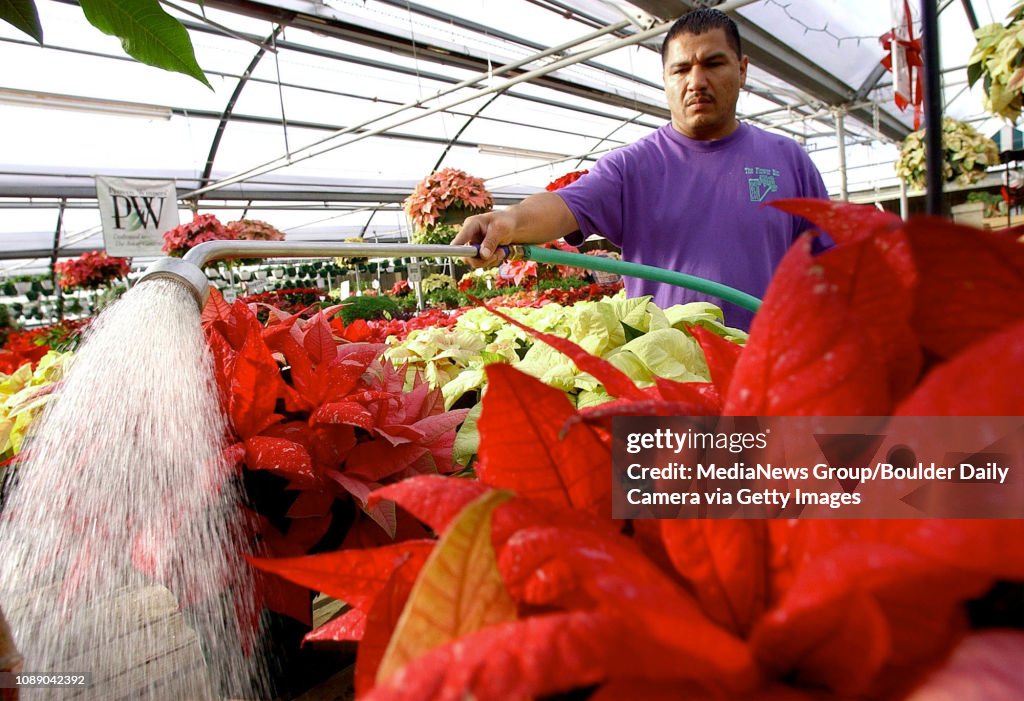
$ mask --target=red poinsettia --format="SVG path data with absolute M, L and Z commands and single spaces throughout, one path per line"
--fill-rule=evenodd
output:
M 589 170 L 581 170 L 568 173 L 554 180 L 547 185 L 545 189 L 548 191 L 556 191 L 572 183 L 589 173 Z
M 189 250 L 200 243 L 216 240 L 231 240 L 235 237 L 213 214 L 196 214 L 191 222 L 186 223 L 169 230 L 163 234 L 164 242 L 162 251 L 169 255 L 181 257 Z
M 89 251 L 76 258 L 56 263 L 54 269 L 58 275 L 59 283 L 62 289 L 67 290 L 80 289 L 95 289 L 107 285 L 114 280 L 125 277 L 130 271 L 130 261 L 126 258 L 108 256 L 104 251 Z
M 1024 583 L 1024 521 L 610 521 L 610 418 L 617 414 L 1024 415 L 1024 396 L 1011 378 L 1024 376 L 1024 248 L 998 236 L 930 219 L 906 223 L 870 208 L 823 202 L 784 202 L 779 205 L 830 232 L 838 247 L 812 259 L 806 240 L 794 247 L 779 267 L 744 350 L 694 326 L 714 380 L 709 386 L 663 381 L 641 391 L 620 370 L 563 339 L 538 333 L 540 339 L 567 353 L 619 399 L 596 409 L 577 412 L 563 394 L 508 366 L 491 363 L 481 418 L 477 480 L 421 475 L 378 490 L 366 501 L 369 507 L 390 501 L 440 535 L 440 540 L 412 539 L 377 548 L 258 562 L 261 568 L 350 603 L 350 611 L 314 637 L 361 641 L 356 666 L 356 693 L 367 699 L 497 699 L 537 697 L 586 688 L 594 700 L 683 698 L 768 699 L 909 698 L 924 701 L 946 687 L 964 698 L 1013 699 L 1019 694 L 1019 657 L 1024 632 L 973 632 L 968 606 L 1002 582 Z
M 414 192 L 403 202 L 404 209 L 417 229 L 424 229 L 435 225 L 443 213 L 450 208 L 463 208 L 469 210 L 487 210 L 493 206 L 493 199 L 481 178 L 471 176 L 461 170 L 450 168 L 445 168 L 429 175 L 416 185 Z
M 271 555 L 296 555 L 309 552 L 331 527 L 337 501 L 356 503 L 363 515 L 347 528 L 347 541 L 376 543 L 416 529 L 409 519 L 397 516 L 393 506 L 366 507 L 368 494 L 381 485 L 415 474 L 451 472 L 454 431 L 465 415 L 465 410 L 446 412 L 440 390 L 432 390 L 417 377 L 408 388 L 405 373 L 380 359 L 384 346 L 347 340 L 367 335 L 365 322 L 357 321 L 347 327 L 338 319 L 330 320 L 337 308 L 322 310 L 305 319 L 267 306 L 271 315 L 265 327 L 259 324 L 252 308 L 239 302 L 229 306 L 215 291 L 204 312 L 204 326 L 215 363 L 215 376 L 232 432 L 228 452 L 243 469 L 275 475 L 294 499 L 285 515 L 285 528 L 262 520 L 262 539 Z M 268 605 L 294 617 L 309 620 L 308 597 L 301 589 L 267 587 Z
M 285 239 L 284 233 L 264 221 L 249 219 L 241 219 L 228 223 L 225 227 L 230 234 L 230 238 L 238 240 L 267 241 L 280 241 Z

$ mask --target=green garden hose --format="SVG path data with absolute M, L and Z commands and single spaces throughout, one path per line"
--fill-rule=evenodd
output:
M 587 255 L 546 248 L 539 246 L 525 245 L 511 247 L 511 257 L 558 265 L 565 265 L 635 277 L 669 284 L 693 290 L 713 296 L 755 313 L 760 308 L 761 300 L 747 293 L 713 281 L 680 272 L 598 256 Z

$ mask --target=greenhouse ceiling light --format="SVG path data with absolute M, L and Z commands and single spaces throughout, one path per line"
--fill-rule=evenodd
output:
M 168 107 L 122 101 L 4 88 L 0 88 L 0 104 L 27 107 L 62 110 L 80 111 L 107 115 L 169 120 L 173 111 Z
M 563 154 L 543 151 L 527 149 L 509 147 L 497 145 L 482 144 L 478 146 L 478 152 L 482 154 L 533 159 L 551 161 L 557 161 L 569 158 L 568 154 Z

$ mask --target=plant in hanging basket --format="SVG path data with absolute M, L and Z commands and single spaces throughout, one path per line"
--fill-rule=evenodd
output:
M 979 28 L 974 33 L 978 42 L 968 61 L 968 82 L 972 86 L 981 78 L 984 90 L 983 104 L 987 111 L 1015 122 L 1024 107 L 1024 18 L 1024 2 L 1015 5 L 1008 14 L 1008 24 L 992 23 Z
M 943 173 L 945 181 L 965 185 L 977 182 L 984 178 L 987 168 L 999 164 L 999 153 L 994 141 L 980 133 L 970 125 L 946 116 L 943 120 L 942 142 L 944 158 L 943 163 Z M 920 189 L 924 188 L 926 164 L 925 128 L 908 134 L 901 147 L 901 151 L 895 165 L 897 174 L 910 186 Z
M 61 288 L 66 291 L 76 289 L 95 289 L 103 287 L 115 280 L 126 276 L 130 270 L 130 265 L 127 258 L 117 258 L 108 256 L 105 252 L 97 251 L 89 251 L 76 258 L 56 263 L 54 268 L 58 275 Z
M 487 211 L 493 207 L 493 198 L 486 188 L 482 179 L 469 175 L 460 169 L 446 168 L 429 175 L 418 184 L 411 195 L 405 200 L 403 205 L 416 230 L 426 229 L 439 224 L 453 225 L 476 213 Z
M 230 234 L 229 238 L 237 240 L 262 241 L 281 241 L 285 239 L 284 233 L 264 221 L 247 219 L 241 219 L 227 223 L 225 227 Z
M 213 214 L 196 214 L 192 221 L 169 230 L 163 234 L 164 241 L 163 252 L 172 256 L 181 257 L 190 249 L 201 243 L 216 240 L 231 240 L 235 238 L 234 233 L 226 227 Z

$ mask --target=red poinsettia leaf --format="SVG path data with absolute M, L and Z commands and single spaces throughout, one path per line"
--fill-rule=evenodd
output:
M 359 641 L 364 637 L 367 621 L 367 616 L 365 612 L 352 608 L 303 636 L 303 643 L 318 642 Z
M 324 388 L 317 383 L 314 367 L 301 342 L 295 335 L 288 330 L 283 330 L 279 333 L 270 335 L 273 350 L 283 355 L 290 369 L 291 386 L 294 393 L 285 395 L 290 404 L 288 410 L 297 411 L 309 411 L 320 404 L 324 395 Z
M 812 259 L 807 237 L 797 242 L 784 257 L 767 291 L 763 306 L 755 318 L 746 348 L 738 361 L 722 412 L 729 415 L 888 415 L 893 403 L 887 359 L 915 352 L 905 331 L 907 321 L 897 315 L 880 320 L 875 315 L 879 306 L 909 295 L 870 240 L 839 247 Z M 896 346 L 880 349 L 868 343 L 868 326 L 881 335 L 883 326 L 892 327 Z
M 838 201 L 799 198 L 775 200 L 769 205 L 786 212 L 804 218 L 821 230 L 829 234 L 836 243 L 841 245 L 860 241 L 880 233 L 895 231 L 902 227 L 903 222 L 899 216 L 868 205 L 859 205 Z
M 1024 520 L 960 520 L 944 519 L 936 520 L 882 522 L 873 537 L 888 543 L 893 543 L 951 569 L 968 571 L 984 575 L 989 579 L 1024 580 Z M 843 531 L 848 538 L 849 531 Z
M 491 489 L 485 485 L 475 480 L 442 477 L 438 475 L 424 475 L 407 479 L 400 482 L 382 487 L 371 494 L 367 503 L 371 505 L 382 499 L 393 501 L 435 531 L 442 532 L 456 515 L 468 504 Z
M 309 440 L 307 444 L 310 448 L 314 463 L 321 470 L 335 469 L 345 461 L 349 453 L 357 444 L 356 430 L 353 426 L 346 424 L 319 424 L 309 428 Z
M 538 616 L 490 627 L 428 652 L 362 698 L 368 701 L 418 701 L 422 699 L 437 701 L 460 701 L 467 698 L 488 699 L 510 699 L 531 698 L 595 684 L 605 680 L 616 661 L 609 640 L 617 641 L 619 659 L 638 657 L 628 646 L 629 640 L 622 632 L 622 625 L 606 616 L 590 612 Z
M 392 445 L 398 445 L 412 443 L 421 443 L 425 435 L 409 426 L 396 426 L 386 425 L 384 426 L 378 426 L 374 432 L 376 436 L 382 438 Z
M 868 689 L 890 652 L 889 629 L 884 616 L 877 603 L 862 591 L 850 590 L 842 597 L 836 599 L 830 607 L 794 617 L 784 625 L 772 625 L 772 621 L 755 630 L 753 642 L 759 662 L 773 677 L 792 676 L 804 686 L 828 688 L 843 697 L 861 694 Z
M 568 418 L 563 427 L 563 433 L 580 422 L 595 424 L 603 424 L 609 431 L 611 427 L 610 419 L 617 416 L 688 416 L 705 415 L 709 406 L 704 400 L 698 402 L 680 401 L 669 401 L 660 399 L 632 400 L 618 400 L 582 409 Z
M 1017 383 L 1009 378 L 1024 378 L 1024 321 L 1019 321 L 968 346 L 954 358 L 934 369 L 905 401 L 896 410 L 895 414 L 908 416 L 1024 416 L 1024 394 Z
M 438 395 L 439 391 L 431 390 L 427 383 L 417 373 L 411 390 L 403 394 L 403 401 L 395 406 L 389 416 L 388 424 L 407 425 L 413 423 L 420 417 L 433 414 L 438 412 L 428 410 L 424 405 L 429 394 Z
M 491 491 L 479 497 L 464 508 L 446 530 L 421 570 L 377 671 L 378 682 L 385 680 L 406 664 L 434 648 L 484 628 L 516 619 L 516 606 L 506 588 L 497 566 L 495 554 L 491 541 L 491 519 L 494 509 L 512 496 L 509 492 Z
M 742 349 L 740 345 L 729 341 L 697 324 L 687 325 L 687 329 L 698 342 L 704 354 L 708 366 L 712 381 L 720 396 L 726 396 L 738 358 Z
M 355 319 L 352 323 L 345 327 L 342 336 L 345 340 L 352 342 L 363 342 L 372 339 L 373 331 L 365 319 Z
M 368 692 L 375 683 L 379 667 L 423 565 L 423 561 L 409 561 L 401 564 L 392 572 L 386 584 L 374 601 L 367 616 L 367 628 L 358 650 L 355 674 L 356 695 L 362 696 Z
M 651 638 L 667 649 L 672 649 L 675 660 L 689 659 L 688 664 L 700 669 L 694 676 L 712 680 L 726 688 L 746 689 L 758 679 L 749 650 L 744 643 L 710 621 L 690 595 L 651 562 L 627 539 L 580 527 L 526 527 L 510 537 L 500 555 L 499 564 L 513 596 L 519 598 L 537 570 L 560 560 L 574 573 L 585 597 L 575 596 L 576 601 L 594 600 L 600 608 L 624 617 L 640 627 Z
M 1024 318 L 1024 246 L 994 234 L 936 219 L 922 219 L 909 222 L 905 231 L 916 263 L 921 273 L 915 300 L 913 325 L 926 349 L 941 358 L 949 358 L 978 340 Z
M 681 699 L 694 699 L 724 701 L 745 701 L 750 698 L 759 701 L 822 701 L 822 696 L 813 692 L 803 692 L 781 684 L 770 684 L 757 688 L 756 692 L 731 695 L 726 695 L 707 685 L 677 680 L 628 679 L 616 680 L 604 685 L 593 694 L 588 697 L 588 701 L 634 701 L 639 698 L 648 701 L 677 701 Z
M 410 428 L 418 432 L 423 436 L 421 442 L 430 443 L 447 434 L 454 434 L 455 430 L 461 425 L 470 409 L 455 409 L 443 413 L 425 417 L 412 424 Z
M 283 580 L 278 577 L 262 573 L 256 573 L 255 580 L 258 600 L 268 609 L 287 616 L 308 626 L 312 624 L 312 616 L 311 597 L 308 589 Z
M 607 361 L 586 351 L 576 343 L 551 334 L 538 331 L 518 321 L 478 300 L 473 300 L 508 323 L 518 327 L 569 357 L 582 372 L 588 373 L 604 386 L 609 395 L 621 398 L 644 399 L 644 394 L 625 373 Z
M 329 323 L 323 313 L 318 313 L 309 319 L 304 326 L 303 346 L 314 365 L 318 365 L 332 361 L 337 355 L 337 344 L 334 339 Z
M 751 639 L 757 656 L 772 674 L 791 676 L 847 694 L 865 693 L 875 698 L 905 674 L 905 670 L 936 661 L 962 628 L 962 603 L 985 592 L 994 580 L 991 576 L 915 552 L 906 545 L 915 538 L 938 542 L 944 533 L 930 531 L 931 522 L 878 522 L 862 521 L 818 528 L 821 522 L 800 522 L 789 529 L 804 539 L 791 539 L 787 553 L 798 558 L 797 572 L 791 582 L 776 585 L 785 594 L 776 607 L 760 620 Z
M 217 321 L 226 321 L 230 319 L 231 315 L 231 305 L 227 303 L 223 296 L 219 290 L 211 286 L 209 289 L 209 296 L 207 302 L 204 306 L 201 315 L 201 322 L 204 327 Z
M 310 417 L 311 424 L 347 424 L 370 430 L 374 428 L 374 415 L 366 409 L 364 405 L 356 402 L 338 401 L 322 404 Z
M 322 371 L 323 391 L 322 396 L 329 401 L 350 400 L 349 395 L 354 391 L 369 367 L 380 355 L 380 346 L 366 346 L 361 352 L 342 355 L 343 349 L 360 346 L 364 344 L 351 344 L 339 348 L 339 357 L 326 365 Z
M 459 466 L 455 464 L 453 457 L 454 446 L 456 438 L 456 431 L 451 431 L 444 434 L 428 445 L 429 455 L 431 457 L 432 469 L 443 474 L 447 474 L 457 470 Z
M 231 398 L 231 380 L 233 373 L 233 368 L 237 353 L 220 333 L 207 331 L 206 336 L 212 359 L 214 377 L 217 387 L 220 406 L 229 410 Z
M 355 520 L 350 526 L 341 547 L 345 549 L 369 549 L 392 545 L 397 542 L 430 538 L 434 535 L 415 519 L 404 511 L 394 509 L 395 523 L 393 530 L 393 535 L 388 532 L 364 511 L 358 511 Z
M 288 510 L 287 515 L 291 518 L 295 519 L 328 516 L 336 497 L 333 493 L 320 490 L 308 490 L 300 492 Z
M 379 482 L 406 469 L 428 452 L 426 447 L 415 444 L 394 445 L 384 440 L 372 440 L 357 444 L 348 454 L 345 467 L 346 472 L 369 481 Z
M 250 558 L 252 563 L 257 569 L 278 575 L 286 580 L 343 601 L 356 608 L 367 611 L 397 566 L 407 561 L 422 564 L 436 543 L 430 540 L 406 541 L 370 550 L 342 550 L 330 553 L 300 557 L 271 559 L 263 558 Z
M 308 552 L 322 539 L 329 529 L 332 522 L 332 514 L 315 517 L 292 518 L 288 528 L 283 537 L 287 542 L 289 551 L 303 553 Z
M 767 530 L 763 521 L 750 520 L 664 520 L 660 524 L 665 550 L 676 569 L 689 583 L 709 618 L 741 637 L 746 637 L 753 624 L 766 608 L 769 594 L 767 577 L 770 552 Z
M 369 497 L 371 493 L 380 484 L 374 483 L 369 483 L 352 475 L 347 474 L 334 470 L 329 470 L 326 475 L 339 484 L 350 494 L 358 500 L 363 507 L 367 506 Z
M 310 455 L 304 445 L 286 439 L 264 436 L 255 436 L 245 441 L 246 465 L 248 469 L 270 471 L 292 480 L 294 484 L 307 487 L 314 486 L 320 482 L 320 477 L 314 469 Z
M 477 473 L 482 482 L 494 487 L 511 489 L 523 495 L 539 498 L 596 513 L 610 513 L 611 484 L 607 471 L 611 450 L 590 426 L 578 424 L 569 429 L 563 438 L 559 433 L 566 422 L 575 412 L 564 393 L 503 363 L 487 365 L 488 388 L 483 399 L 483 408 L 478 424 L 480 434 Z
M 250 330 L 235 362 L 230 384 L 231 396 L 229 412 L 233 428 L 240 437 L 247 438 L 263 431 L 270 425 L 280 420 L 279 416 L 273 413 L 277 398 L 277 389 L 281 383 L 279 367 L 260 337 L 257 321 L 253 318 L 250 323 Z
M 720 415 L 722 396 L 713 383 L 699 382 L 680 382 L 655 376 L 655 390 L 661 399 L 668 401 L 690 402 L 697 406 L 703 405 L 704 409 L 696 415 Z

